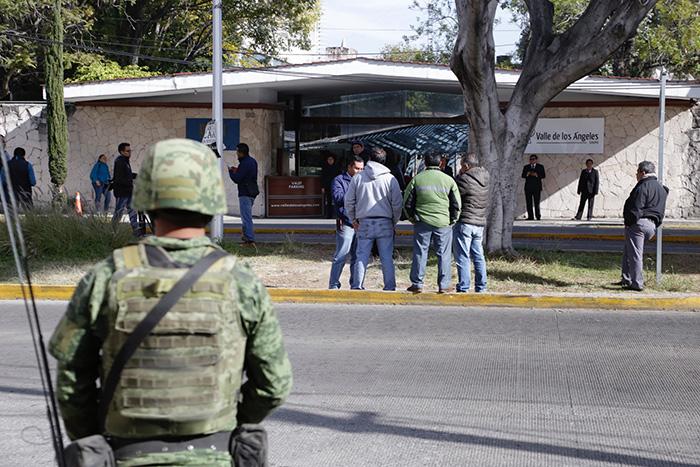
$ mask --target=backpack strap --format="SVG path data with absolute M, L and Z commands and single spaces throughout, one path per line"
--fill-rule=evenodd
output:
M 146 317 L 140 322 L 128 337 L 116 356 L 105 381 L 98 409 L 98 418 L 102 433 L 105 431 L 106 416 L 123 369 L 138 347 L 171 308 L 177 303 L 180 298 L 186 294 L 200 277 L 215 263 L 229 254 L 225 251 L 216 249 L 196 262 L 171 289 L 158 302 L 150 311 Z

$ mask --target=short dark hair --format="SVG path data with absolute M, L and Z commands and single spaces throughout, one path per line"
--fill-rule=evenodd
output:
M 14 150 L 13 155 L 16 157 L 25 157 L 26 153 L 25 149 L 21 147 L 16 147 Z
M 461 158 L 461 163 L 466 164 L 470 167 L 478 167 L 480 164 L 480 162 L 476 154 L 477 153 L 471 152 L 472 153 L 467 153 L 462 155 Z
M 373 147 L 371 151 L 370 152 L 370 160 L 381 164 L 386 164 L 386 153 L 384 149 L 380 147 Z
M 243 143 L 240 143 L 236 146 L 236 150 L 244 154 L 244 155 L 248 155 L 249 153 L 249 147 L 247 144 Z
M 170 208 L 165 208 L 147 212 L 152 220 L 159 218 L 163 219 L 181 228 L 204 228 L 212 221 L 213 216 L 192 211 Z
M 638 168 L 638 172 L 641 172 L 647 174 L 656 172 L 656 168 L 654 164 L 652 162 L 648 161 L 643 161 L 639 163 Z
M 593 159 L 590 158 L 586 160 L 585 163 L 587 164 L 589 162 L 593 163 L 592 164 L 594 163 Z
M 534 159 L 533 158 L 537 160 L 538 158 L 539 157 L 535 154 L 531 154 L 529 157 L 530 159 Z
M 444 155 L 436 152 L 432 152 L 427 154 L 424 156 L 424 162 L 426 167 L 438 167 L 440 164 L 441 160 L 444 156 Z
M 352 165 L 357 162 L 362 162 L 364 165 L 364 160 L 360 155 L 356 155 L 354 154 L 348 158 L 346 166 L 347 165 L 348 166 Z
M 118 145 L 118 153 L 122 154 L 121 153 L 122 151 L 126 149 L 126 147 L 130 147 L 130 143 L 126 142 L 123 142 Z

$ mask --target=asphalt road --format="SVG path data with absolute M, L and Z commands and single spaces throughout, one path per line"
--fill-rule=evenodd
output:
M 282 305 L 278 307 L 295 373 L 295 390 L 289 401 L 266 422 L 272 443 L 271 462 L 275 466 L 700 466 L 700 314 L 684 312 L 634 312 L 479 309 L 310 305 Z M 50 465 L 51 453 L 44 435 L 43 404 L 23 310 L 19 302 L 1 302 L 0 315 L 0 466 Z M 52 329 L 66 304 L 41 302 L 40 307 L 47 331 Z

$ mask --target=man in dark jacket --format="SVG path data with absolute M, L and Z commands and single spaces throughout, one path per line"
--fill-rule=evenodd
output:
M 341 170 L 336 163 L 336 157 L 328 151 L 321 151 L 321 155 L 323 159 L 321 171 L 321 185 L 324 192 L 324 207 L 326 218 L 333 218 L 333 199 L 331 191 L 331 186 L 335 178 L 341 174 Z
M 542 181 L 545 177 L 545 170 L 543 165 L 537 163 L 538 157 L 534 154 L 530 156 L 530 163 L 524 166 L 522 173 L 522 177 L 525 181 L 524 189 L 525 193 L 528 216 L 527 220 L 541 219 L 540 210 L 540 197 L 542 189 Z M 534 207 L 534 216 L 533 213 L 533 205 Z
M 26 151 L 21 147 L 16 147 L 13 153 L 13 158 L 8 162 L 10 179 L 16 200 L 22 209 L 29 209 L 33 207 L 32 191 L 32 187 L 36 185 L 36 179 L 32 164 L 25 160 Z
M 125 209 L 128 214 L 131 227 L 135 236 L 142 236 L 143 232 L 140 231 L 137 220 L 137 213 L 132 207 L 133 184 L 136 176 L 132 171 L 130 164 L 131 148 L 129 143 L 123 142 L 118 145 L 118 150 L 119 156 L 115 159 L 113 171 L 113 189 L 116 200 L 115 211 L 112 222 L 115 226 L 121 219 Z
M 354 270 L 356 266 L 357 257 L 356 252 L 356 237 L 352 222 L 348 216 L 344 206 L 345 196 L 353 176 L 363 170 L 364 166 L 364 162 L 361 156 L 353 155 L 350 159 L 347 165 L 347 171 L 342 174 L 335 177 L 332 183 L 331 188 L 336 217 L 336 249 L 333 257 L 329 282 L 329 289 L 339 289 L 341 286 L 340 278 L 349 253 L 351 257 L 350 278 L 350 287 L 354 280 Z
M 655 172 L 655 165 L 647 160 L 639 163 L 636 175 L 638 182 L 634 187 L 624 205 L 623 215 L 625 226 L 625 243 L 622 261 L 622 271 L 620 285 L 629 290 L 642 291 L 644 287 L 643 266 L 644 241 L 652 238 L 655 234 L 657 226 L 661 226 L 664 216 L 668 190 L 658 182 Z
M 236 167 L 229 167 L 229 175 L 232 181 L 238 185 L 239 204 L 242 227 L 242 244 L 246 246 L 255 246 L 255 236 L 252 215 L 252 209 L 253 203 L 259 192 L 257 181 L 258 169 L 257 162 L 253 157 L 249 155 L 249 146 L 244 143 L 237 144 L 237 157 L 240 164 Z
M 489 172 L 484 168 L 479 166 L 479 161 L 475 153 L 470 153 L 462 156 L 460 173 L 456 179 L 457 184 L 461 198 L 462 207 L 460 216 L 454 228 L 453 248 L 458 274 L 457 292 L 468 292 L 470 288 L 471 277 L 470 270 L 470 261 L 474 263 L 475 277 L 475 292 L 486 292 L 487 281 L 486 264 L 483 249 L 483 232 L 486 224 L 489 199 Z
M 574 219 L 581 220 L 585 203 L 588 202 L 587 220 L 590 221 L 592 218 L 594 202 L 594 197 L 598 194 L 599 188 L 599 175 L 597 170 L 593 168 L 593 159 L 586 159 L 586 168 L 582 170 L 580 176 L 578 184 L 577 192 L 580 196 L 580 202 L 577 213 Z

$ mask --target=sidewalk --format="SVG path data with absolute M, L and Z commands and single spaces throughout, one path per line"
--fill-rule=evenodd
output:
M 513 239 L 564 240 L 585 240 L 618 241 L 624 240 L 624 224 L 621 218 L 597 219 L 591 222 L 560 219 L 536 221 L 515 220 L 514 224 Z M 335 231 L 335 220 L 314 218 L 308 219 L 287 219 L 255 218 L 254 223 L 256 233 L 265 234 L 287 234 L 332 235 Z M 663 241 L 669 243 L 700 244 L 700 219 L 674 219 L 667 222 L 663 227 Z M 240 234 L 240 218 L 233 216 L 224 216 L 225 234 Z M 397 227 L 397 235 L 412 235 L 413 229 L 409 221 L 401 221 Z

